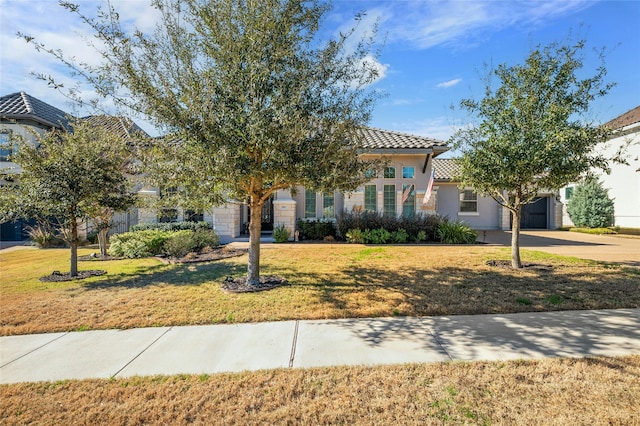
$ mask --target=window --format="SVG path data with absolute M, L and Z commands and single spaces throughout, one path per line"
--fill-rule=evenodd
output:
M 460 213 L 477 213 L 477 193 L 472 190 L 467 189 L 460 192 Z
M 571 198 L 572 194 L 572 193 L 574 189 L 573 187 L 568 187 L 566 188 L 565 189 L 565 200 L 569 200 Z
M 387 179 L 391 179 L 395 178 L 395 167 L 386 167 L 384 171 L 384 178 Z
M 403 210 L 402 212 L 403 216 L 408 217 L 415 215 L 415 194 L 414 185 L 410 184 L 404 184 L 403 187 L 403 200 L 405 197 L 405 192 L 410 191 L 406 199 L 403 204 Z
M 311 191 L 305 191 L 305 218 L 316 218 L 316 193 Z
M 200 222 L 204 221 L 204 219 L 203 210 L 186 210 L 184 213 L 184 221 L 193 222 Z
M 169 208 L 163 208 L 165 209 L 161 209 L 158 215 L 158 222 L 161 223 L 166 223 L 177 222 L 178 216 L 178 211 L 177 209 Z
M 366 170 L 364 175 L 365 175 L 366 178 L 371 179 L 375 178 L 377 175 L 376 171 L 372 169 L 367 169 L 369 170 Z
M 365 185 L 365 194 L 364 207 L 366 211 L 373 211 L 373 212 L 377 211 L 377 189 L 376 185 Z
M 11 135 L 8 131 L 4 131 L 0 133 L 0 161 L 10 161 L 10 157 L 14 152 L 14 146 L 11 140 Z
M 415 168 L 412 166 L 404 166 L 402 170 L 403 175 L 403 179 L 414 179 L 415 177 Z
M 323 218 L 335 218 L 335 201 L 333 193 L 323 193 Z
M 384 185 L 384 189 L 383 194 L 384 203 L 383 208 L 384 214 L 396 216 L 396 196 L 395 185 Z

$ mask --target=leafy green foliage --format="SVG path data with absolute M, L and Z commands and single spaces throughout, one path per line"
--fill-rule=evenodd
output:
M 472 229 L 467 225 L 461 222 L 443 222 L 438 225 L 438 231 L 437 231 L 440 241 L 446 244 L 472 244 L 476 242 L 477 238 L 477 232 Z
M 172 135 L 144 145 L 139 155 L 154 186 L 175 186 L 179 190 L 165 200 L 190 208 L 204 208 L 233 199 L 248 201 L 251 212 L 248 280 L 252 285 L 259 282 L 260 211 L 265 201 L 276 191 L 301 186 L 314 191 L 353 190 L 366 180 L 365 171 L 379 168 L 379 162 L 361 158 L 363 137 L 358 129 L 369 121 L 372 108 L 379 95 L 368 87 L 378 78 L 377 52 L 373 51 L 376 29 L 367 28 L 368 38 L 357 40 L 355 29 L 341 32 L 336 38 L 325 41 L 319 38 L 320 23 L 331 7 L 327 2 L 295 0 L 271 0 L 240 2 L 236 0 L 157 0 L 153 3 L 163 12 L 154 33 L 127 33 L 116 10 L 109 6 L 94 18 L 82 14 L 79 6 L 66 2 L 61 5 L 80 16 L 99 40 L 91 45 L 102 53 L 103 63 L 94 67 L 78 65 L 58 51 L 50 49 L 25 34 L 24 39 L 71 66 L 103 95 L 113 97 L 116 103 L 146 114 Z
M 50 131 L 42 135 L 34 133 L 36 145 L 22 139 L 18 141 L 18 151 L 12 159 L 22 167 L 18 177 L 18 185 L 0 187 L 0 219 L 4 221 L 19 218 L 35 218 L 43 226 L 47 226 L 52 233 L 60 235 L 71 248 L 70 275 L 77 275 L 78 222 L 92 219 L 98 210 L 124 211 L 135 204 L 137 198 L 131 191 L 131 185 L 125 174 L 131 155 L 129 147 L 121 136 L 102 126 L 94 126 L 83 120 L 74 120 L 70 129 Z
M 273 238 L 276 243 L 283 243 L 288 241 L 290 236 L 290 232 L 289 229 L 287 229 L 285 225 L 282 224 L 275 227 L 274 226 L 273 233 Z
M 566 44 L 553 43 L 545 47 L 538 46 L 531 51 L 524 64 L 511 66 L 504 64 L 488 70 L 485 81 L 485 97 L 479 101 L 468 99 L 462 100 L 460 105 L 478 118 L 479 122 L 474 126 L 460 130 L 450 141 L 461 153 L 459 178 L 461 185 L 470 187 L 482 194 L 487 194 L 512 212 L 512 267 L 522 267 L 519 251 L 519 230 L 522 206 L 532 201 L 540 192 L 558 188 L 575 181 L 594 167 L 608 170 L 608 161 L 595 146 L 606 140 L 609 130 L 597 125 L 588 116 L 590 105 L 594 99 L 606 95 L 614 84 L 604 82 L 606 71 L 602 52 L 599 56 L 601 63 L 592 77 L 583 78 L 584 54 L 585 42 L 568 40 Z M 495 89 L 492 84 L 494 77 L 501 84 Z
M 136 231 L 119 234 L 112 236 L 109 251 L 112 256 L 131 258 L 138 258 L 162 254 L 174 257 L 182 257 L 191 252 L 198 252 L 207 247 L 215 247 L 219 245 L 219 237 L 212 229 L 206 229 L 188 230 L 190 229 L 176 230 L 148 229 L 146 230 Z
M 577 227 L 596 228 L 605 228 L 614 225 L 614 205 L 613 200 L 609 197 L 608 192 L 599 180 L 594 178 L 589 178 L 575 188 L 569 201 L 567 206 L 567 210 L 572 221 Z
M 349 212 L 346 211 L 337 218 L 336 225 L 338 236 L 343 239 L 349 241 L 347 234 L 357 229 L 361 230 L 384 229 L 393 234 L 401 241 L 405 232 L 407 235 L 406 240 L 397 242 L 416 241 L 437 241 L 437 230 L 438 224 L 447 220 L 437 215 L 429 215 L 417 214 L 406 217 L 398 217 L 377 212 L 356 210 Z
M 296 222 L 296 227 L 300 235 L 300 239 L 305 240 L 305 239 L 312 240 L 324 240 L 327 236 L 336 237 L 336 229 L 333 221 L 315 220 L 308 220 L 298 219 Z
M 193 231 L 202 230 L 213 229 L 210 223 L 204 221 L 200 222 L 191 222 L 185 221 L 183 222 L 152 223 L 142 223 L 131 226 L 130 231 L 135 232 L 135 231 L 150 230 L 176 231 L 181 230 L 189 230 Z

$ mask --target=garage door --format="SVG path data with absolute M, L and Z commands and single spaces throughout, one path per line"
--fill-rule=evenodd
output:
M 548 197 L 535 198 L 533 202 L 523 206 L 520 224 L 522 229 L 547 229 L 548 225 L 547 217 L 548 213 Z

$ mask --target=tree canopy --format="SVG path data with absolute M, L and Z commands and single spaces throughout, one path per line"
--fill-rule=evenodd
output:
M 156 185 L 177 187 L 179 199 L 184 206 L 205 208 L 231 200 L 248 201 L 251 213 L 248 280 L 252 285 L 259 282 L 260 209 L 277 190 L 294 188 L 299 185 L 318 191 L 353 190 L 365 180 L 364 172 L 377 164 L 361 159 L 361 135 L 357 130 L 367 122 L 378 94 L 369 87 L 378 77 L 373 38 L 355 39 L 354 29 L 327 40 L 321 40 L 319 35 L 322 19 L 331 7 L 326 2 L 295 0 L 156 0 L 152 3 L 162 14 L 153 34 L 125 30 L 115 9 L 107 6 L 94 19 L 82 13 L 76 4 L 62 3 L 92 28 L 104 60 L 100 66 L 92 67 L 79 65 L 25 36 L 28 41 L 60 58 L 96 88 L 100 94 L 115 99 L 118 104 L 148 116 L 168 134 L 140 152 Z
M 2 221 L 13 220 L 20 218 L 34 218 L 58 232 L 71 247 L 70 276 L 77 275 L 78 226 L 80 221 L 93 219 L 98 211 L 105 209 L 123 212 L 135 204 L 136 196 L 131 191 L 131 185 L 124 171 L 131 157 L 131 151 L 121 136 L 103 127 L 96 127 L 84 120 L 74 120 L 69 129 L 51 130 L 43 135 L 35 134 L 36 145 L 21 138 L 17 141 L 18 149 L 11 159 L 22 168 L 14 184 L 0 186 L 0 217 Z
M 522 206 L 532 201 L 542 192 L 556 190 L 570 182 L 574 182 L 594 168 L 608 169 L 608 160 L 596 149 L 596 145 L 606 140 L 608 130 L 592 121 L 588 114 L 593 100 L 607 94 L 613 84 L 605 82 L 606 71 L 603 55 L 599 56 L 601 63 L 592 77 L 583 78 L 585 41 L 573 43 L 569 40 L 566 44 L 554 43 L 544 47 L 538 46 L 531 51 L 524 64 L 509 66 L 505 64 L 489 70 L 485 78 L 485 95 L 481 100 L 463 99 L 459 105 L 478 118 L 479 124 L 462 130 L 452 137 L 453 144 L 462 154 L 459 160 L 461 185 L 473 188 L 480 193 L 489 195 L 512 212 L 512 267 L 522 267 L 519 252 L 520 217 Z M 499 86 L 494 89 L 493 78 L 498 80 Z

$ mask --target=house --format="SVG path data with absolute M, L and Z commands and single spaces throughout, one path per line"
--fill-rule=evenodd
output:
M 433 162 L 435 174 L 435 181 L 433 189 L 436 201 L 435 212 L 440 215 L 468 224 L 472 228 L 478 230 L 511 230 L 511 212 L 497 203 L 493 198 L 482 196 L 469 188 L 461 188 L 454 179 L 458 170 L 455 159 L 442 159 L 436 158 Z M 520 224 L 522 229 L 556 229 L 562 226 L 562 204 L 558 199 L 556 191 L 548 191 L 538 195 L 534 202 L 523 206 Z
M 609 197 L 613 199 L 614 205 L 614 226 L 640 228 L 640 105 L 605 123 L 607 127 L 614 130 L 610 139 L 599 147 L 605 155 L 611 157 L 615 155 L 619 148 L 623 146 L 627 146 L 626 159 L 628 164 L 610 163 L 611 173 L 607 174 L 599 170 L 595 171 L 597 176 L 603 184 L 604 188 L 608 190 Z M 566 206 L 570 199 L 573 190 L 577 184 L 573 183 L 560 190 L 561 201 L 566 205 L 563 212 L 563 223 L 567 226 L 574 226 L 566 210 Z
M 41 135 L 50 130 L 57 129 L 69 128 L 72 116 L 60 109 L 46 103 L 24 92 L 17 92 L 0 97 L 0 171 L 4 176 L 0 185 L 13 184 L 14 182 L 11 176 L 20 173 L 20 166 L 10 161 L 10 157 L 16 148 L 16 144 L 12 142 L 12 136 L 20 136 L 29 143 L 37 144 L 36 133 Z M 83 118 L 96 126 L 104 126 L 120 134 L 124 138 L 128 138 L 132 132 L 144 132 L 134 122 L 127 118 L 108 116 L 92 116 Z M 18 220 L 0 224 L 0 241 L 21 241 L 27 239 L 27 228 L 36 224 L 31 220 Z M 118 215 L 114 219 L 118 232 L 126 232 L 129 227 L 137 222 L 137 209 Z M 86 226 L 80 232 L 86 235 Z

